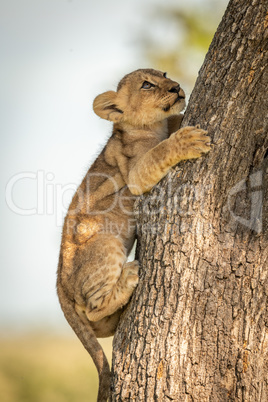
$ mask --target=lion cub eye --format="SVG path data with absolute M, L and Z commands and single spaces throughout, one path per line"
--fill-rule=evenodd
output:
M 149 89 L 153 87 L 155 87 L 155 85 L 147 81 L 144 81 L 141 88 L 144 89 Z

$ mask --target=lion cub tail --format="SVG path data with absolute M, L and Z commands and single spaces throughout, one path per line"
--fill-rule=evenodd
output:
M 99 377 L 99 386 L 97 402 L 107 402 L 110 392 L 110 383 L 111 375 L 109 365 L 107 359 L 103 350 L 97 339 L 95 334 L 89 323 L 87 324 L 82 321 L 79 316 L 75 310 L 74 306 L 74 302 L 70 301 L 66 295 L 59 282 L 57 288 L 60 302 L 63 311 L 66 319 L 92 358 L 97 369 Z

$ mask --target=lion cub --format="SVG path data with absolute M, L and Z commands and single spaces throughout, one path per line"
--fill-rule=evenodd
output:
M 197 127 L 184 127 L 172 133 L 171 126 L 176 126 L 175 115 L 178 121 L 177 130 L 183 117 L 179 113 L 185 108 L 185 94 L 178 83 L 168 78 L 165 73 L 150 69 L 140 69 L 125 76 L 119 83 L 116 92 L 108 91 L 96 97 L 93 107 L 97 115 L 114 123 L 112 134 L 103 150 L 90 168 L 72 200 L 64 224 L 58 271 L 57 290 L 62 309 L 67 320 L 93 359 L 99 374 L 99 386 L 98 401 L 106 401 L 109 395 L 110 372 L 108 362 L 96 337 L 107 337 L 114 334 L 123 307 L 128 302 L 139 280 L 138 272 L 139 268 L 138 261 L 127 262 L 127 257 L 133 245 L 135 236 L 135 223 L 133 213 L 134 196 L 147 192 L 165 176 L 170 168 L 182 160 L 197 158 L 210 150 L 210 140 L 205 131 Z

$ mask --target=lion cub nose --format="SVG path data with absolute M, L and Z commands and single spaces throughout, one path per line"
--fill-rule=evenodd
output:
M 179 93 L 180 89 L 180 85 L 178 83 L 178 85 L 173 87 L 168 91 L 174 93 Z

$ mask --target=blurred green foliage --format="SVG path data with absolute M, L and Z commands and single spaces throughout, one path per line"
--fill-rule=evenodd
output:
M 0 394 L 2 402 L 96 402 L 98 383 L 98 378 L 96 369 L 90 357 L 76 337 L 55 337 L 35 334 L 35 335 L 22 336 L 0 339 Z M 107 355 L 111 360 L 111 347 L 112 337 L 102 342 Z
M 185 2 L 179 2 L 175 9 L 168 4 L 152 9 L 148 17 L 149 25 L 146 29 L 141 32 L 140 41 L 141 50 L 144 58 L 149 64 L 162 71 L 167 71 L 170 77 L 177 79 L 181 82 L 188 92 L 192 90 L 196 78 L 210 44 L 227 6 L 228 0 L 204 0 L 196 3 L 190 2 L 186 5 Z

